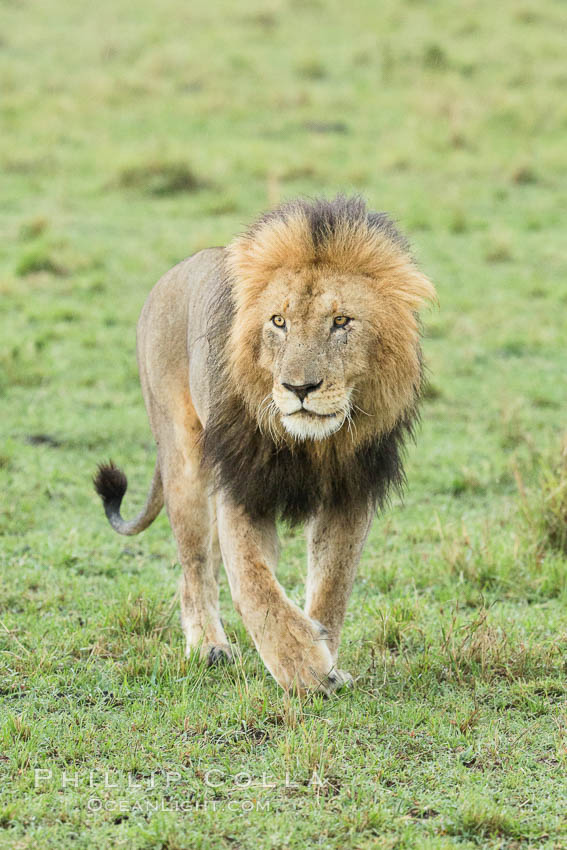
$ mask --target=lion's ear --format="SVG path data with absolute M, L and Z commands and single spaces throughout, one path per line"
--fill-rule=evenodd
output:
M 235 238 L 227 247 L 226 266 L 233 279 L 237 297 L 245 298 L 251 294 L 255 296 L 266 286 L 266 282 L 276 269 L 285 267 L 298 268 L 310 264 L 314 259 L 314 249 L 306 215 L 300 208 L 295 214 L 280 218 L 276 216 L 268 216 L 247 234 Z
M 425 275 L 415 268 L 413 268 L 411 273 L 408 278 L 406 291 L 408 300 L 414 310 L 418 310 L 424 307 L 428 303 L 433 303 L 438 305 L 438 296 L 435 288 L 432 282 Z
M 438 297 L 434 286 L 430 280 L 416 268 L 411 260 L 405 258 L 392 265 L 377 280 L 378 291 L 402 304 L 413 312 L 417 312 L 425 306 L 427 302 L 438 303 Z
M 252 303 L 265 283 L 265 277 L 258 269 L 258 262 L 255 256 L 254 244 L 247 235 L 235 238 L 227 247 L 226 260 L 226 267 L 230 277 L 232 293 L 238 312 L 248 303 Z
M 227 246 L 226 251 L 226 262 L 227 268 L 230 274 L 237 278 L 241 277 L 246 267 L 250 261 L 250 240 L 244 236 L 235 237 Z

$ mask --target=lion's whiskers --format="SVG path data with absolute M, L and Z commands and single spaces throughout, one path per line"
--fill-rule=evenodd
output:
M 264 433 L 264 421 L 267 415 L 269 417 L 269 409 L 273 403 L 272 394 L 268 393 L 260 403 L 258 407 L 257 422 L 261 433 Z
M 278 421 L 280 411 L 271 393 L 268 393 L 258 405 L 257 422 L 260 433 L 271 438 L 275 444 L 281 444 L 283 437 Z M 340 405 L 336 415 L 342 415 L 342 424 L 335 430 L 339 430 L 345 423 L 353 445 L 358 437 L 358 431 L 354 413 L 358 411 L 364 415 L 371 416 L 369 414 L 353 402 L 350 395 Z M 289 436 L 296 442 L 303 441 L 304 437 L 298 433 L 290 432 Z
M 268 407 L 268 422 L 269 432 L 272 439 L 274 443 L 278 443 L 280 439 L 280 436 L 276 428 L 276 418 L 278 411 L 277 405 L 273 399 Z
M 352 441 L 354 444 L 357 434 L 357 429 L 356 424 L 353 417 L 352 410 L 353 405 L 349 398 L 347 399 L 342 407 L 341 412 L 344 416 L 343 425 L 345 421 Z
M 374 416 L 371 414 L 366 411 L 357 404 L 351 401 L 351 404 L 356 410 L 365 415 L 370 417 Z M 354 395 L 359 389 L 360 388 L 354 387 L 351 391 L 351 395 Z
M 346 415 L 347 422 L 347 426 L 351 437 L 351 441 L 354 443 L 356 438 L 357 430 L 356 425 L 354 422 L 350 408 Z
M 276 426 L 277 420 L 278 408 L 273 398 L 271 393 L 268 393 L 260 403 L 258 407 L 257 420 L 258 427 L 261 433 L 269 435 L 274 443 L 278 443 L 281 438 Z

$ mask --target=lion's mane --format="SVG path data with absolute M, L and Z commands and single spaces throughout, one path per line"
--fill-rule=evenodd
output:
M 419 338 L 417 311 L 423 301 L 436 297 L 432 285 L 415 266 L 406 241 L 386 214 L 369 212 L 362 198 L 338 196 L 333 200 L 298 200 L 268 212 L 228 247 L 225 275 L 211 301 L 208 326 L 210 401 L 203 441 L 203 463 L 212 471 L 215 483 L 229 493 L 233 500 L 255 518 L 278 516 L 292 524 L 307 520 L 320 506 L 355 511 L 369 501 L 381 509 L 392 490 L 401 491 L 404 482 L 403 457 L 405 440 L 414 434 L 424 375 Z M 309 265 L 342 274 L 364 276 L 371 286 L 370 313 L 375 307 L 377 368 L 366 379 L 360 395 L 364 413 L 353 412 L 355 430 L 349 433 L 345 427 L 324 440 L 299 442 L 281 432 L 276 438 L 261 429 L 255 415 L 272 379 L 258 368 L 260 333 L 254 318 L 255 300 L 276 268 L 302 269 Z

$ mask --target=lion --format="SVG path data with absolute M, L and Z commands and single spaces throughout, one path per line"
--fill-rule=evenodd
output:
M 370 212 L 362 198 L 339 195 L 334 199 L 298 199 L 268 212 L 227 246 L 202 250 L 172 268 L 155 285 L 142 310 L 137 329 L 137 356 L 144 401 L 158 450 L 150 493 L 142 512 L 129 522 L 121 517 L 120 506 L 127 487 L 126 476 L 111 462 L 99 466 L 94 482 L 112 527 L 121 534 L 135 535 L 149 526 L 165 503 L 182 567 L 180 590 L 181 618 L 188 653 L 197 652 L 210 664 L 231 659 L 233 653 L 219 614 L 219 567 L 222 559 L 235 607 L 267 669 L 282 688 L 300 693 L 318 690 L 328 694 L 353 680 L 338 664 L 339 639 L 358 564 L 375 513 L 404 482 L 403 449 L 417 422 L 423 375 L 418 309 L 436 297 L 433 285 L 416 266 L 404 237 L 385 213 Z M 277 520 L 307 526 L 308 562 L 304 610 L 290 600 L 275 574 L 279 551 Z

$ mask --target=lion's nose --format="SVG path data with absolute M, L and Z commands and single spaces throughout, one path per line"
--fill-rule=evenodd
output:
M 303 402 L 306 396 L 311 392 L 315 391 L 321 387 L 323 382 L 321 379 L 318 383 L 314 383 L 299 385 L 293 385 L 288 383 L 282 382 L 282 385 L 287 389 L 292 392 Z

